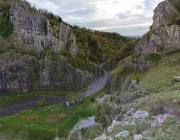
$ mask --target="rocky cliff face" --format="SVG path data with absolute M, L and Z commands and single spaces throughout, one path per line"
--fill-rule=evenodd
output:
M 147 34 L 143 36 L 140 42 L 136 45 L 135 49 L 135 53 L 166 53 L 179 49 L 179 44 L 180 40 L 179 39 L 180 29 L 178 23 L 179 18 L 179 14 L 176 8 L 175 9 L 175 4 L 180 4 L 175 1 L 166 0 L 166 1 L 161 2 L 154 11 L 153 21 L 153 25 L 149 28 L 151 29 Z
M 6 37 L 3 33 L 0 37 L 0 62 L 1 66 L 0 71 L 0 93 L 11 92 L 24 92 L 32 90 L 42 89 L 61 90 L 79 90 L 85 87 L 97 72 L 95 64 L 92 64 L 91 70 L 87 71 L 76 68 L 72 65 L 77 63 L 72 60 L 77 58 L 76 57 L 78 53 L 78 47 L 76 43 L 76 38 L 70 26 L 62 22 L 60 18 L 55 16 L 50 13 L 42 11 L 39 11 L 32 7 L 27 3 L 20 0 L 7 0 L 8 3 L 4 4 L 4 1 L 0 1 L 2 6 L 0 9 L 0 23 L 3 24 L 7 20 L 8 24 L 11 23 L 13 24 L 13 28 L 11 36 Z M 72 64 L 68 63 L 70 58 L 61 56 L 61 52 L 64 51 L 71 56 Z M 0 29 L 1 33 L 5 32 L 5 27 Z
M 56 25 L 52 25 L 48 18 L 43 15 L 40 11 L 35 11 L 31 9 L 26 8 L 26 7 L 19 3 L 11 3 L 10 8 L 10 18 L 14 26 L 14 33 L 12 38 L 16 46 L 18 46 L 22 49 L 36 51 L 34 52 L 39 53 L 45 49 L 44 47 L 51 46 L 53 50 L 58 51 L 65 49 L 67 49 L 67 48 L 69 44 L 70 49 L 69 50 L 72 55 L 77 55 L 78 51 L 78 48 L 76 44 L 76 38 L 69 25 L 66 25 L 62 23 L 54 21 Z
M 136 54 L 147 54 L 151 53 L 164 54 L 180 49 L 180 23 L 180 14 L 178 10 L 180 4 L 179 1 L 175 0 L 168 0 L 161 2 L 154 11 L 153 22 L 152 26 L 150 27 L 150 31 L 142 37 L 142 38 L 136 46 L 134 52 Z M 130 67 L 136 69 L 142 70 L 148 66 L 146 65 L 152 66 L 148 64 L 151 63 L 145 60 L 147 63 L 145 63 L 143 62 L 140 67 L 142 68 L 140 69 L 131 65 L 127 65 Z M 137 62 L 142 61 L 138 59 Z M 137 63 L 138 66 L 141 63 Z M 130 64 L 129 61 L 128 64 Z

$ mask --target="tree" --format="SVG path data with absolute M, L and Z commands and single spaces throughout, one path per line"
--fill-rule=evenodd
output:
M 46 105 L 46 100 L 43 98 L 42 98 L 37 102 L 36 106 L 39 108 L 40 108 Z

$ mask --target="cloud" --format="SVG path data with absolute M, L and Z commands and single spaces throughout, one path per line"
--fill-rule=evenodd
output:
M 87 1 L 79 0 L 27 0 L 29 1 L 36 4 L 39 8 L 43 8 L 53 12 L 55 14 L 60 16 L 66 22 L 71 24 L 72 25 L 77 25 L 88 28 L 97 29 L 110 32 L 117 32 L 123 35 L 142 35 L 149 30 L 149 27 L 152 23 L 153 10 L 157 5 L 160 2 L 164 0 L 85 0 Z

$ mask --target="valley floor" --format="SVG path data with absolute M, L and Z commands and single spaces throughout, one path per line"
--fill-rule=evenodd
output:
M 84 140 L 88 139 L 103 140 L 138 140 L 142 139 L 153 140 L 167 140 L 165 139 L 179 140 L 180 134 L 180 91 L 179 93 L 180 83 L 173 79 L 174 76 L 178 77 L 180 72 L 180 52 L 169 54 L 164 56 L 152 67 L 143 72 L 136 71 L 124 68 L 124 65 L 111 72 L 110 79 L 107 85 L 103 89 L 96 93 L 85 98 L 80 102 L 71 106 L 67 107 L 59 105 L 53 105 L 36 109 L 30 109 L 22 111 L 11 116 L 0 118 L 0 135 L 8 139 L 29 139 L 48 140 L 56 138 L 60 138 L 60 140 L 66 140 L 69 136 L 69 140 L 76 140 L 81 138 Z M 77 128 L 72 131 L 75 125 L 80 124 L 83 122 L 88 122 L 87 118 L 93 116 L 95 123 L 91 126 Z M 123 79 L 124 81 L 122 85 L 121 85 L 116 81 Z

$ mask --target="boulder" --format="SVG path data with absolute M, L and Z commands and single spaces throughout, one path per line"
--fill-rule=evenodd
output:
M 107 138 L 105 134 L 102 134 L 102 135 L 94 139 L 95 140 L 106 140 L 106 138 Z
M 116 135 L 115 137 L 126 137 L 130 134 L 129 131 L 125 130 L 126 131 L 123 131 Z
M 140 133 L 139 135 L 134 135 L 133 139 L 135 140 L 139 140 L 143 139 L 143 137 Z
M 134 114 L 133 118 L 136 119 L 142 119 L 143 120 L 148 117 L 149 113 L 145 111 L 139 111 L 139 110 Z
M 130 88 L 134 87 L 137 83 L 137 81 L 136 80 L 132 80 L 129 86 L 129 88 Z
M 142 135 L 147 135 L 151 132 L 148 130 L 146 130 L 142 132 Z
M 171 82 L 167 85 L 172 86 L 174 84 Z
M 180 76 L 173 76 L 173 80 L 177 82 L 179 82 L 180 80 Z

